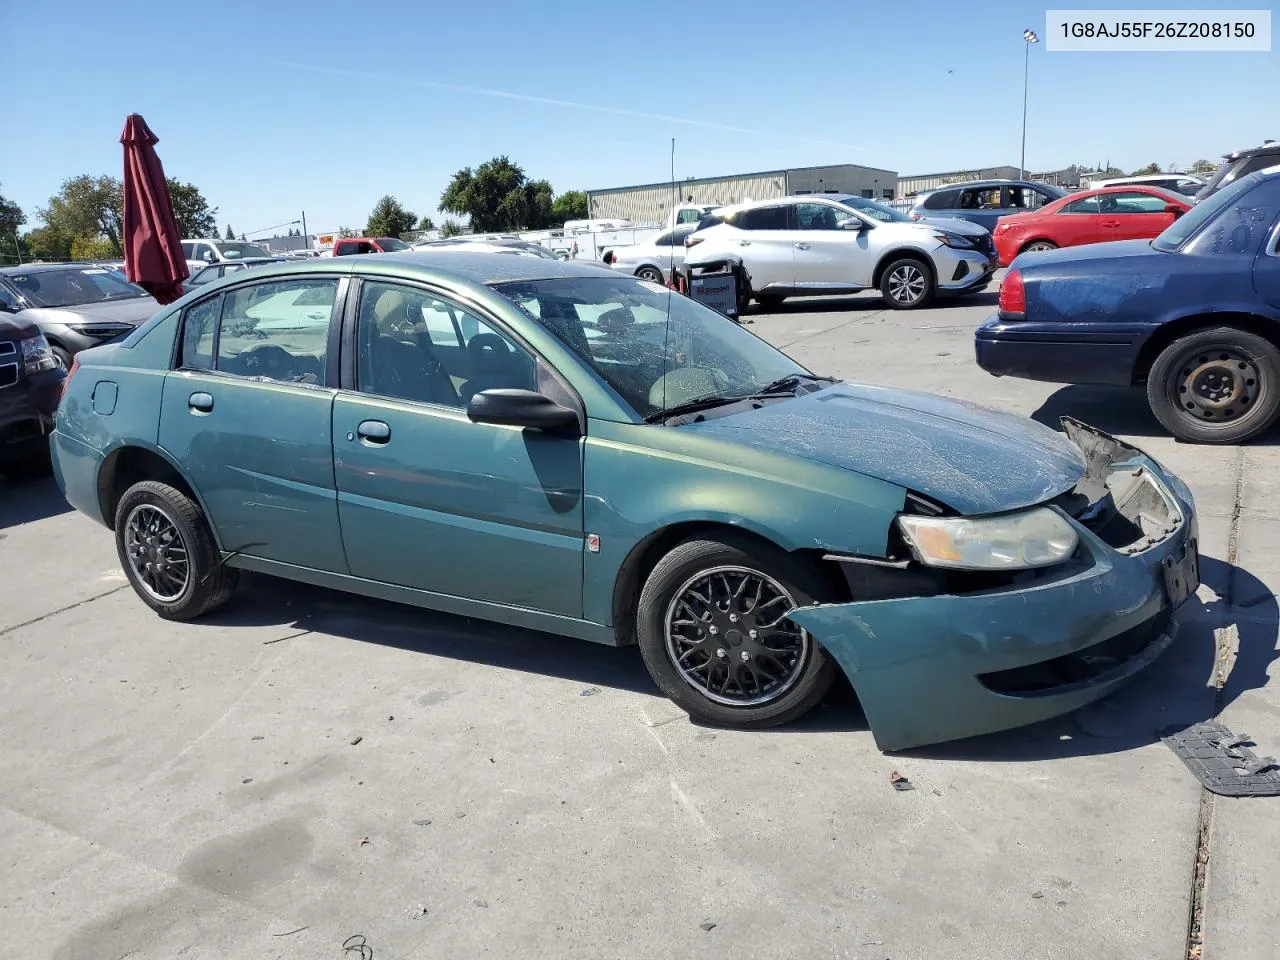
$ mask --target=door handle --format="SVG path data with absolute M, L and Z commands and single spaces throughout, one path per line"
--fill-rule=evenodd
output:
M 209 393 L 203 392 L 194 392 L 189 397 L 189 408 L 191 413 L 201 415 L 212 412 L 214 405 L 214 399 Z
M 391 436 L 391 430 L 388 424 L 382 421 L 374 420 L 365 420 L 358 425 L 357 432 L 362 441 L 372 444 L 384 444 L 388 442 Z
M 803 250 L 807 250 L 810 248 L 808 243 L 797 242 L 794 245 L 796 249 Z
M 736 242 L 738 246 L 747 246 L 751 245 L 751 241 L 747 240 L 738 240 Z
M 1119 221 L 1111 220 L 1113 221 L 1106 221 L 1102 222 L 1101 226 L 1105 228 L 1117 228 L 1121 226 Z

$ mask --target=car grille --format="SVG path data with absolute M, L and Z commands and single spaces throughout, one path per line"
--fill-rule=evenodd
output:
M 990 234 L 988 233 L 974 239 L 975 247 L 982 253 L 987 256 L 992 256 L 995 252 L 994 244 Z
M 17 345 L 10 341 L 0 341 L 0 388 L 11 386 L 17 382 L 18 376 L 18 365 L 16 361 L 10 361 L 6 362 L 8 357 L 15 357 L 17 353 Z

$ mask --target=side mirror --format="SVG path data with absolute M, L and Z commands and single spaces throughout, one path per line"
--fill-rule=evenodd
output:
M 215 259 L 213 253 L 206 251 L 202 254 L 201 258 L 204 262 L 213 263 Z
M 840 222 L 840 229 L 861 232 L 868 228 L 869 225 L 859 218 L 853 217 Z
M 542 394 L 530 390 L 502 388 L 482 391 L 474 395 L 468 404 L 467 415 L 474 422 L 531 428 L 551 433 L 579 435 L 581 429 L 577 413 Z
M 1164 208 L 1164 212 L 1172 214 L 1175 219 L 1181 216 L 1184 212 L 1182 208 L 1178 205 L 1173 203 L 1167 203 Z

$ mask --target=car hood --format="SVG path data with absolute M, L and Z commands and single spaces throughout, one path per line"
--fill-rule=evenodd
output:
M 139 297 L 130 299 L 54 308 L 31 308 L 23 311 L 21 315 L 38 323 L 51 323 L 62 324 L 94 322 L 138 324 L 148 319 L 160 309 L 160 305 L 151 297 Z
M 925 216 L 914 222 L 929 225 L 957 235 L 969 237 L 981 237 L 989 232 L 984 226 L 959 218 Z
M 1072 488 L 1084 475 L 1086 464 L 1081 450 L 1062 434 L 1032 420 L 966 402 L 918 392 L 844 383 L 739 414 L 717 417 L 678 428 L 875 477 L 931 497 L 965 515 L 994 513 L 1040 504 Z

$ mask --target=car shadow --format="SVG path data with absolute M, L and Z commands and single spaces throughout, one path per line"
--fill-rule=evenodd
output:
M 886 308 L 879 295 L 871 296 L 860 294 L 838 296 L 793 298 L 768 308 L 754 301 L 744 315 L 744 320 L 759 316 L 782 316 L 799 314 L 877 311 Z
M 1168 437 L 1169 433 L 1152 414 L 1143 387 L 1132 387 L 1076 384 L 1065 386 L 1051 394 L 1039 408 L 1030 415 L 1032 419 L 1059 430 L 1062 416 L 1069 416 L 1114 435 L 1142 437 Z M 1247 442 L 1256 445 L 1280 445 L 1280 429 L 1273 427 L 1260 436 Z
M 0 477 L 0 530 L 69 512 L 73 509 L 63 497 L 52 477 L 44 477 L 28 480 L 19 480 Z

